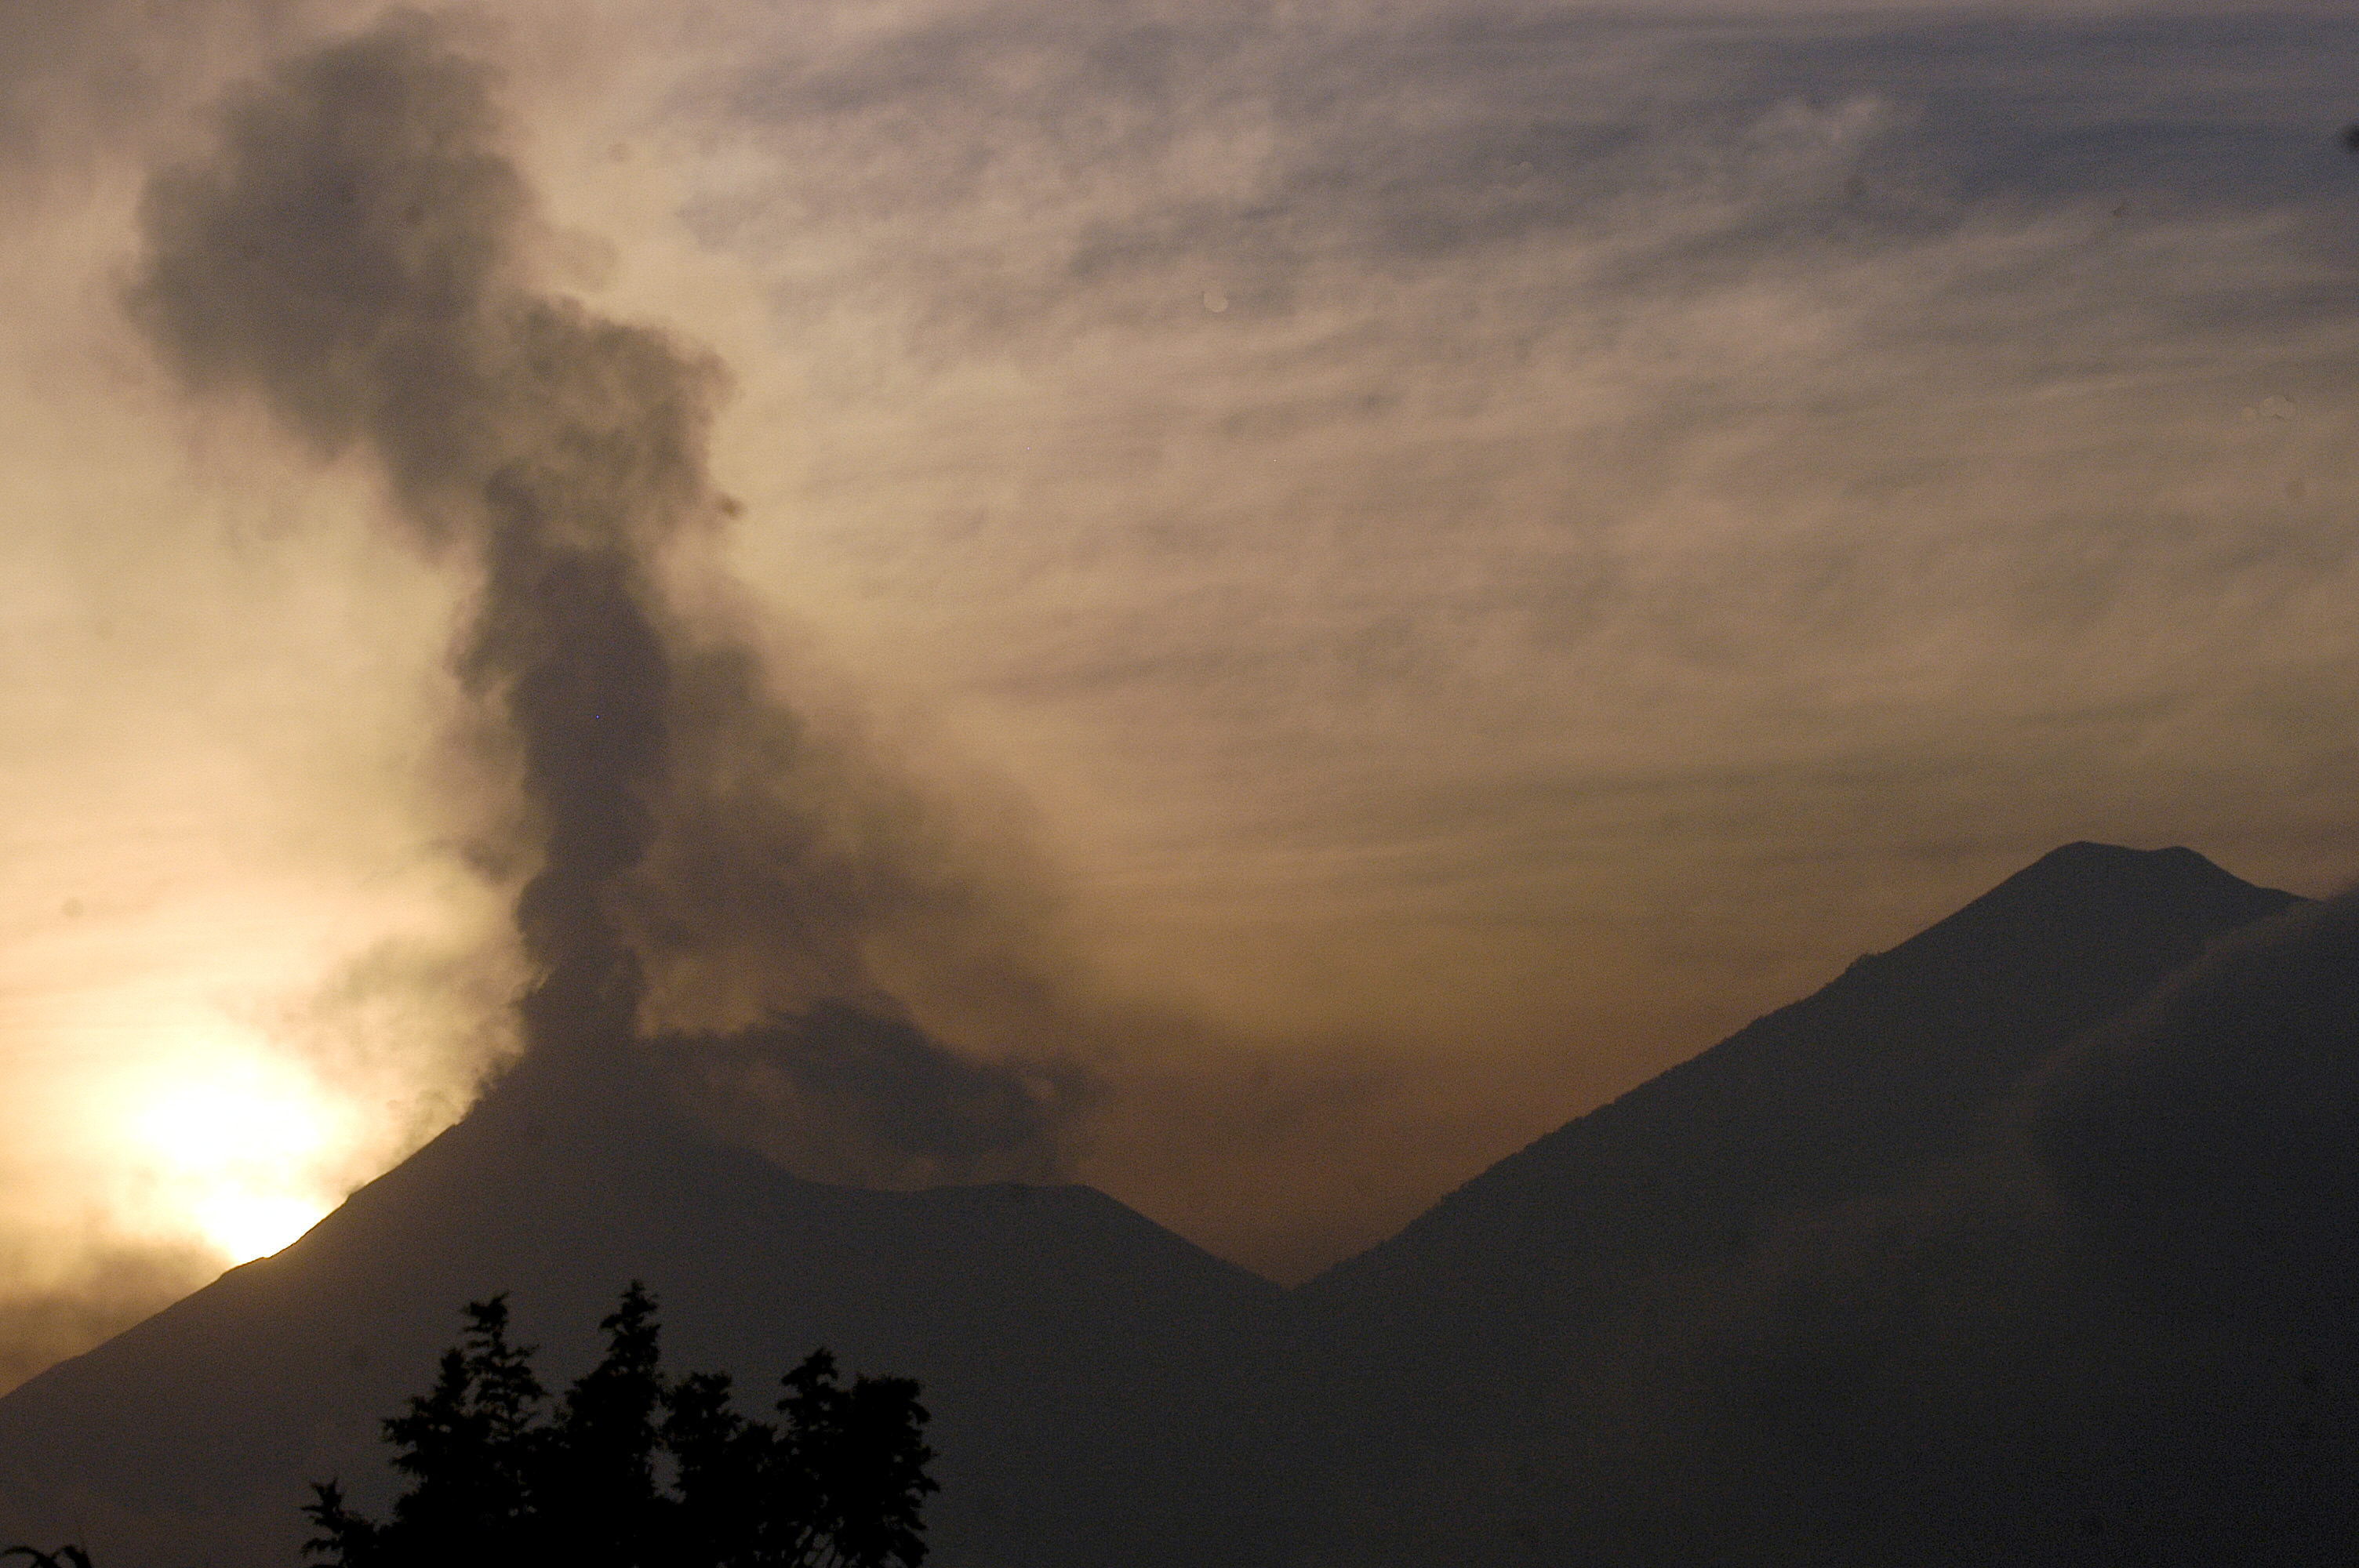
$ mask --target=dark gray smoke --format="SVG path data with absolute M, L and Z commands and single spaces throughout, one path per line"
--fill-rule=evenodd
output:
M 722 1126 L 739 1139 L 783 1160 L 846 1173 L 875 1184 L 907 1187 L 985 1171 L 1008 1178 L 1039 1180 L 1055 1173 L 1040 1159 L 1057 1146 L 1058 1119 L 1088 1087 L 1068 1066 L 1042 1065 L 1027 1076 L 951 1054 L 888 1000 L 864 1005 L 825 999 L 801 1012 L 730 1033 L 674 1037 L 676 1054 L 701 1075 L 706 1103 L 751 1110 L 722 1115 Z
M 544 236 L 527 186 L 503 151 L 493 76 L 420 15 L 397 14 L 370 30 L 289 62 L 227 104 L 213 160 L 157 176 L 143 206 L 147 260 L 132 298 L 138 318 L 192 388 L 252 395 L 324 455 L 359 447 L 380 463 L 397 509 L 427 548 L 459 555 L 480 575 L 479 602 L 456 659 L 467 688 L 499 719 L 523 806 L 514 831 L 535 868 L 516 903 L 516 929 L 536 978 L 521 1006 L 528 1064 L 592 1072 L 653 1045 L 709 1055 L 687 1078 L 767 1096 L 798 1124 L 829 1130 L 780 1152 L 816 1173 L 865 1179 L 1050 1173 L 1080 1075 L 999 1065 L 957 1054 L 903 1013 L 875 1012 L 876 945 L 966 924 L 977 913 L 918 795 L 772 700 L 757 657 L 726 634 L 693 625 L 668 597 L 659 571 L 667 550 L 734 510 L 707 475 L 706 436 L 725 378 L 716 360 L 651 328 L 610 320 L 536 286 L 532 261 Z M 722 1000 L 733 1028 L 664 1034 L 662 995 L 700 988 Z M 944 961 L 1020 990 L 1022 967 L 975 938 Z

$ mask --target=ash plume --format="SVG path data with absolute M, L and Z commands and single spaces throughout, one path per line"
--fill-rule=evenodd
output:
M 985 1061 L 954 1051 L 904 1011 L 876 1003 L 878 945 L 964 923 L 975 906 L 917 794 L 835 734 L 773 700 L 760 659 L 744 641 L 685 611 L 665 586 L 666 563 L 735 510 L 708 475 L 705 441 L 726 377 L 716 359 L 649 327 L 612 320 L 536 285 L 534 261 L 547 237 L 527 183 L 503 150 L 495 75 L 424 16 L 398 12 L 370 29 L 291 60 L 226 103 L 212 159 L 155 176 L 141 211 L 147 256 L 131 298 L 136 318 L 192 390 L 253 396 L 323 457 L 359 449 L 381 468 L 394 506 L 424 549 L 462 561 L 479 579 L 474 614 L 453 657 L 466 689 L 491 715 L 521 803 L 509 830 L 531 871 L 515 903 L 515 931 L 534 979 L 519 1007 L 527 1070 L 597 1076 L 651 1051 L 691 1087 L 757 1095 L 788 1123 L 827 1130 L 775 1151 L 808 1173 L 865 1180 L 1053 1174 L 1064 1125 L 1086 1082 L 1077 1068 Z M 997 989 L 1038 989 L 989 937 L 970 938 L 946 961 Z

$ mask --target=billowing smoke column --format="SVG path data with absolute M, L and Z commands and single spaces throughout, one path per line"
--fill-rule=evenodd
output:
M 966 895 L 929 850 L 913 800 L 768 698 L 759 662 L 745 645 L 695 625 L 668 600 L 659 572 L 666 549 L 731 510 L 707 477 L 704 440 L 723 375 L 717 362 L 648 328 L 608 320 L 534 286 L 530 262 L 541 232 L 526 184 L 503 153 L 489 70 L 450 47 L 430 19 L 402 15 L 287 65 L 226 106 L 214 160 L 154 178 L 142 213 L 148 255 L 132 303 L 149 333 L 192 388 L 252 395 L 325 455 L 359 446 L 380 462 L 397 507 L 427 549 L 462 556 L 481 575 L 480 602 L 458 657 L 465 686 L 501 719 L 525 807 L 515 829 L 538 866 L 516 903 L 516 932 L 537 979 L 521 1005 L 527 1063 L 544 1072 L 592 1073 L 639 1053 L 662 977 L 725 999 L 734 1015 L 657 1042 L 692 1082 L 755 1095 L 795 1126 L 789 1153 L 820 1174 L 886 1181 L 1047 1175 L 1059 1161 L 1059 1129 L 1083 1080 L 1071 1066 L 989 1064 L 950 1051 L 891 1002 L 871 972 L 870 942 L 887 926 L 951 921 Z

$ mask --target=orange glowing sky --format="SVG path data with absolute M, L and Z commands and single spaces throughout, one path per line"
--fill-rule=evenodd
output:
M 2248 878 L 2319 893 L 2352 873 L 2358 300 L 2359 176 L 2333 142 L 2359 108 L 2359 23 L 2299 7 L 1902 6 L 1828 21 L 1802 5 L 1605 7 L 1465 0 L 1294 5 L 619 3 L 498 5 L 461 28 L 503 71 L 518 159 L 559 227 L 548 286 L 713 348 L 733 374 L 713 464 L 742 511 L 714 549 L 715 611 L 743 617 L 814 708 L 842 713 L 1016 866 L 1077 986 L 1159 1022 L 1107 1074 L 1073 1171 L 1226 1256 L 1292 1279 L 1379 1237 L 1484 1164 L 1901 937 L 2062 840 L 2190 844 Z M 3 0 L 0 275 L 0 1378 L 28 1370 L 212 1268 L 271 1250 L 452 1117 L 510 1044 L 509 869 L 467 848 L 495 788 L 463 762 L 470 711 L 446 665 L 470 584 L 390 535 L 366 464 L 310 451 L 237 400 L 191 400 L 124 312 L 147 175 L 205 145 L 207 104 L 278 54 L 375 14 L 342 0 L 203 0 L 172 11 Z

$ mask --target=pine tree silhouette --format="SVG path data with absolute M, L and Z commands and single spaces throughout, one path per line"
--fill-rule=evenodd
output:
M 506 1299 L 502 1295 L 467 1306 L 463 1344 L 443 1352 L 432 1389 L 409 1401 L 407 1413 L 384 1422 L 385 1439 L 396 1447 L 395 1468 L 415 1483 L 395 1504 L 392 1519 L 382 1525 L 351 1512 L 336 1482 L 315 1485 L 315 1501 L 306 1509 L 320 1531 L 305 1550 L 347 1568 L 436 1561 L 460 1567 L 509 1562 L 538 1544 L 537 1498 L 549 1433 L 536 1423 L 544 1391 L 529 1366 L 532 1348 L 509 1343 Z
M 698 1373 L 669 1383 L 661 1369 L 655 1298 L 635 1281 L 604 1323 L 606 1353 L 544 1420 L 546 1391 L 530 1368 L 531 1348 L 510 1344 L 505 1296 L 468 1305 L 464 1340 L 442 1356 L 432 1388 L 383 1424 L 397 1470 L 412 1482 L 383 1523 L 353 1512 L 337 1481 L 316 1483 L 306 1512 L 318 1530 L 305 1549 L 327 1568 L 478 1568 L 549 1561 L 588 1568 L 917 1568 L 924 1562 L 923 1504 L 935 1490 L 918 1384 L 908 1379 L 860 1377 L 844 1386 L 830 1353 L 818 1349 L 786 1377 L 776 1425 L 739 1414 L 727 1374 Z
M 655 1476 L 656 1457 L 661 1443 L 658 1421 L 666 1396 L 654 1300 L 636 1281 L 626 1289 L 617 1311 L 601 1323 L 608 1343 L 605 1357 L 566 1394 L 558 1423 L 549 1432 L 540 1476 L 539 1520 L 549 1560 L 587 1568 L 629 1568 L 656 1560 L 656 1545 L 667 1533 L 674 1501 L 661 1495 Z
M 776 1448 L 779 1468 L 778 1489 L 797 1549 L 777 1560 L 786 1563 L 840 1562 L 855 1568 L 920 1563 L 926 1550 L 920 1536 L 923 1498 L 937 1487 L 924 1471 L 932 1453 L 921 1441 L 927 1413 L 918 1402 L 919 1385 L 908 1379 L 860 1378 L 848 1390 L 839 1383 L 832 1357 L 822 1347 L 784 1379 L 788 1392 L 778 1407 L 788 1421 Z

